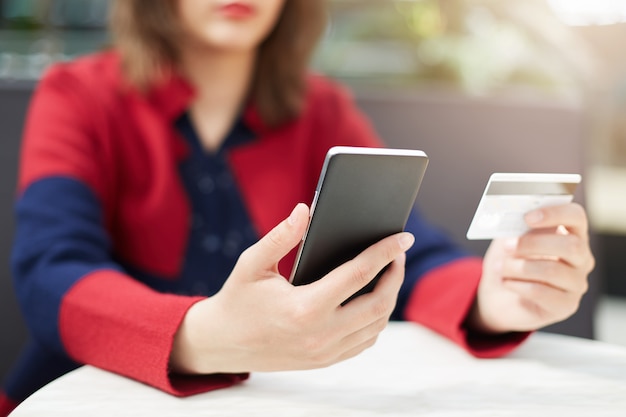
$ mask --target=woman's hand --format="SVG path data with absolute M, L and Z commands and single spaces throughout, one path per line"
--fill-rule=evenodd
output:
M 485 256 L 483 274 L 474 307 L 469 319 L 470 326 L 480 331 L 488 332 L 531 331 L 564 320 L 577 310 L 581 299 L 588 288 L 587 278 L 595 263 L 589 245 L 587 217 L 583 208 L 576 203 L 544 208 L 528 213 L 525 219 L 532 230 L 519 238 L 494 240 Z
M 243 253 L 222 289 L 214 296 L 197 303 L 190 308 L 176 336 L 171 357 L 171 366 L 175 371 L 190 373 L 225 373 L 303 369 L 324 367 L 354 356 L 374 344 L 380 331 L 384 329 L 395 306 L 396 300 L 404 275 L 404 253 L 413 243 L 414 237 L 407 233 L 393 235 L 373 245 L 358 256 L 312 284 L 294 287 L 278 271 L 277 264 L 291 249 L 298 245 L 306 229 L 309 212 L 305 204 L 298 204 L 289 217 Z M 389 263 L 391 264 L 378 283 L 374 291 L 356 298 L 344 306 L 340 304 L 367 284 Z

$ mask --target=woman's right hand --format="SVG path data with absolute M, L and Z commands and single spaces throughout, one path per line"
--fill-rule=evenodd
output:
M 321 368 L 352 357 L 374 344 L 379 333 L 384 329 L 395 306 L 398 292 L 404 277 L 404 252 L 413 245 L 414 239 L 410 233 L 401 233 L 385 238 L 316 282 L 301 286 L 294 286 L 278 272 L 278 262 L 301 241 L 307 226 L 309 213 L 306 205 L 298 203 L 290 216 L 242 254 L 222 289 L 214 296 L 196 303 L 189 309 L 176 335 L 170 360 L 171 367 L 175 372 L 199 374 L 289 370 Z M 392 263 L 381 278 L 373 292 L 360 296 L 344 306 L 340 304 L 367 284 L 389 263 Z

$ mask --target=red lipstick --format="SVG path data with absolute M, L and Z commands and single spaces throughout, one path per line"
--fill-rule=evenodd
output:
M 224 5 L 219 8 L 219 12 L 224 16 L 231 19 L 246 19 L 254 16 L 255 12 L 255 8 L 248 4 L 241 2 L 232 2 Z

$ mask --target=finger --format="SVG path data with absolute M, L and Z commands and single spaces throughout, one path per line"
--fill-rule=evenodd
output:
M 368 325 L 346 336 L 342 339 L 342 343 L 346 346 L 355 346 L 360 344 L 376 336 L 385 329 L 389 321 L 389 317 L 383 317 L 374 321 Z
M 363 352 L 365 350 L 374 345 L 377 340 L 378 335 L 373 337 L 356 346 L 351 347 L 345 350 L 339 350 L 332 355 L 328 355 L 320 359 L 316 359 L 311 362 L 310 360 L 297 368 L 300 369 L 317 369 L 330 366 L 341 362 L 356 356 Z
M 546 207 L 531 211 L 525 215 L 525 220 L 529 227 L 534 229 L 541 228 L 548 228 L 561 226 L 565 226 L 570 232 L 583 236 L 587 235 L 588 231 L 588 221 L 585 211 L 582 206 L 576 203 Z
M 394 310 L 400 288 L 404 279 L 405 271 L 405 263 L 406 255 L 402 252 L 389 266 L 381 276 L 373 291 L 358 297 L 342 308 L 342 315 L 340 319 L 342 322 L 356 324 L 359 328 L 368 326 L 382 318 L 388 320 Z
M 327 365 L 347 359 L 354 356 L 373 344 L 382 330 L 388 325 L 388 319 L 380 319 L 375 322 L 338 340 L 336 345 L 333 348 L 333 355 L 323 359 L 324 364 Z
M 389 310 L 389 316 L 395 306 L 395 300 L 396 300 L 405 276 L 405 270 L 406 254 L 402 252 L 395 258 L 381 277 L 375 288 L 373 293 L 367 295 L 372 298 L 377 297 L 392 300 L 393 304 L 391 310 Z
M 559 261 L 540 259 L 510 258 L 504 262 L 502 273 L 502 277 L 509 278 L 542 284 L 564 292 L 569 292 L 581 294 L 587 291 L 588 287 L 588 283 L 585 275 L 577 272 L 574 268 Z
M 340 329 L 355 329 L 339 340 L 343 350 L 349 349 L 355 346 L 361 344 L 375 336 L 385 328 L 396 305 L 398 293 L 404 277 L 405 254 L 403 253 L 391 263 L 377 284 L 373 292 L 358 297 L 343 307 L 339 307 L 335 321 Z
M 387 325 L 389 319 L 381 319 L 376 322 L 336 340 L 332 345 L 328 345 L 323 351 L 310 357 L 312 360 L 312 366 L 306 368 L 317 368 L 331 365 L 354 356 L 361 352 L 368 347 L 374 344 L 379 334 Z
M 510 247 L 515 246 L 514 251 L 514 256 L 525 258 L 555 258 L 560 260 L 569 265 L 585 270 L 585 272 L 589 272 L 592 267 L 592 256 L 587 239 L 575 234 L 539 233 L 530 233 L 521 237 L 515 242 L 507 242 Z
M 361 342 L 352 346 L 341 353 L 334 362 L 337 363 L 354 357 L 361 353 L 365 350 L 375 345 L 377 340 L 380 332 L 373 332 L 371 336 L 365 339 Z
M 371 347 L 376 343 L 378 337 L 378 333 L 376 335 L 366 340 L 360 344 L 346 351 L 338 357 L 336 363 L 349 359 L 358 355 L 367 349 Z
M 354 258 L 335 269 L 321 279 L 309 285 L 320 294 L 320 299 L 324 299 L 333 305 L 338 305 L 364 287 L 386 266 L 412 246 L 415 240 L 412 234 L 403 232 L 385 238 L 371 246 Z
M 305 204 L 299 202 L 293 210 L 289 217 L 276 226 L 254 245 L 247 249 L 242 256 L 246 259 L 245 263 L 247 268 L 262 269 L 274 269 L 279 261 L 297 245 L 299 244 L 304 234 L 308 223 L 309 209 Z
M 567 293 L 553 287 L 536 282 L 527 281 L 512 279 L 504 279 L 503 286 L 520 296 L 520 301 L 525 308 L 535 315 L 551 322 L 561 321 L 576 312 L 579 306 L 581 298 L 581 294 Z M 546 322 L 544 325 L 550 324 Z

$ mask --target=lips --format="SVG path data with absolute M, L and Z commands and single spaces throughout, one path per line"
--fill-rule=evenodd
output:
M 248 4 L 241 2 L 233 2 L 224 5 L 219 8 L 219 12 L 225 17 L 233 19 L 246 19 L 254 16 L 255 12 L 255 8 Z

